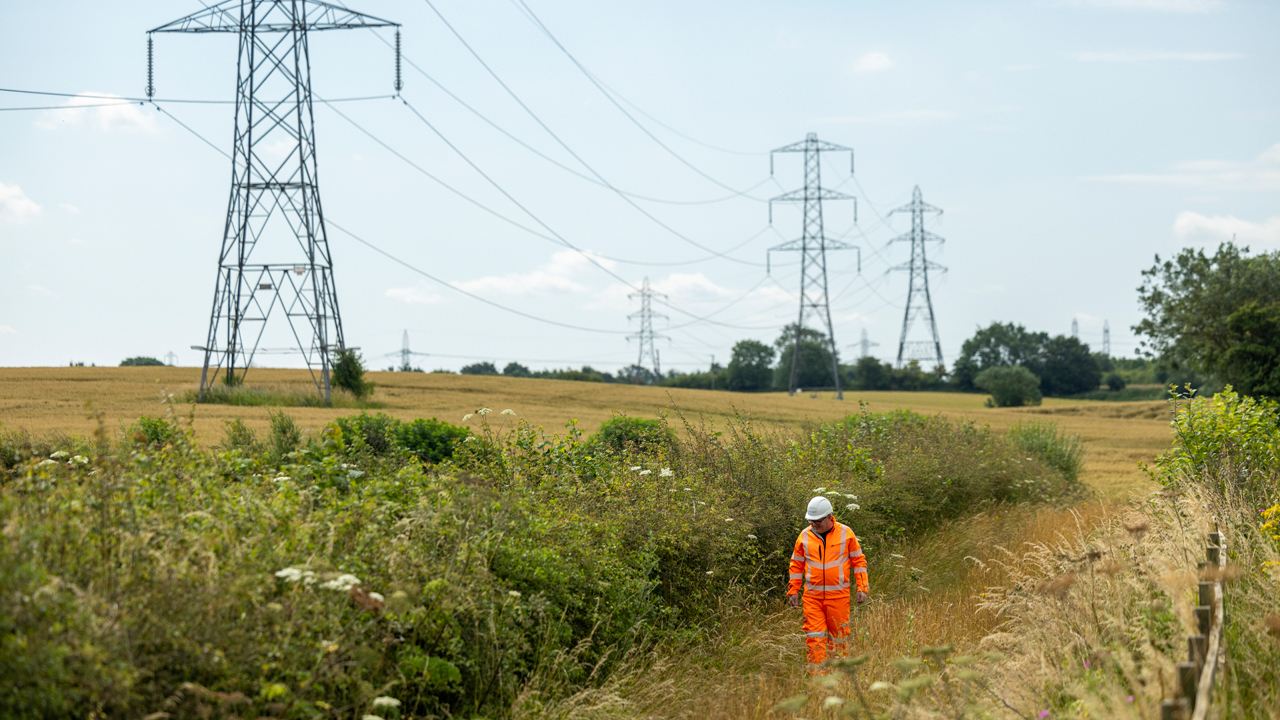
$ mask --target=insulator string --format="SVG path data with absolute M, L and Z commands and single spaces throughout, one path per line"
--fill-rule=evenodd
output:
M 149 34 L 147 38 L 147 85 L 145 91 L 146 96 L 150 98 L 154 97 L 155 91 L 153 80 L 153 37 Z
M 401 68 L 401 32 L 397 28 L 395 36 L 395 83 L 394 87 L 398 94 L 402 90 L 403 86 Z

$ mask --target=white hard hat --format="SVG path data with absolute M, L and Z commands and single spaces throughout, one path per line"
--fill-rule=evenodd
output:
M 817 496 L 809 501 L 805 516 L 807 520 L 818 520 L 833 514 L 833 508 L 829 500 L 825 497 L 821 496 Z

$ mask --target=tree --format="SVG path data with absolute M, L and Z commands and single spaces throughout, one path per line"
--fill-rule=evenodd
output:
M 892 387 L 893 369 L 891 365 L 882 362 L 876 358 L 869 356 L 860 357 L 854 367 L 854 373 L 853 388 L 866 391 L 887 390 Z
M 1024 367 L 1018 366 L 996 366 L 985 369 L 974 378 L 974 385 L 990 393 L 992 397 L 987 400 L 988 407 L 1014 407 L 1026 405 L 1039 405 L 1042 397 L 1039 389 L 1040 379 Z
M 805 327 L 798 328 L 800 340 L 799 346 L 797 386 L 801 388 L 808 387 L 832 387 L 835 381 L 832 376 L 833 360 L 828 338 L 824 333 Z M 786 326 L 774 344 L 778 352 L 778 363 L 774 372 L 774 389 L 789 390 L 795 338 L 797 333 L 797 325 L 793 323 Z
M 527 378 L 532 376 L 530 369 L 517 362 L 509 362 L 504 368 L 502 372 L 503 376 L 514 377 Z
M 343 348 L 334 351 L 331 369 L 331 383 L 332 387 L 348 390 L 357 398 L 363 398 L 373 392 L 374 383 L 366 381 L 364 377 L 365 370 L 361 355 L 355 350 Z
M 975 377 L 985 369 L 1000 366 L 1022 366 L 1035 375 L 1040 371 L 1043 347 L 1048 340 L 1048 333 L 1031 333 L 1020 325 L 993 322 L 990 326 L 978 330 L 973 337 L 965 341 L 953 369 L 953 376 L 959 389 L 972 391 L 976 386 Z
M 776 351 L 762 342 L 751 340 L 743 340 L 734 345 L 731 358 L 727 368 L 727 376 L 726 381 L 728 389 L 736 391 L 761 391 L 768 390 L 772 381 L 771 365 Z
M 1229 242 L 1220 245 L 1212 258 L 1199 249 L 1185 249 L 1174 259 L 1162 262 L 1157 254 L 1153 268 L 1143 271 L 1143 283 L 1138 289 L 1140 304 L 1148 315 L 1132 329 L 1147 338 L 1143 344 L 1149 353 L 1165 358 L 1170 369 L 1177 370 L 1184 363 L 1200 373 L 1221 374 L 1226 355 L 1239 338 L 1229 327 L 1229 318 L 1251 301 L 1263 308 L 1280 303 L 1280 251 L 1248 257 L 1248 247 L 1238 247 Z M 1238 322 L 1253 322 L 1243 315 Z
M 1101 373 L 1089 347 L 1078 339 L 1059 335 L 1045 342 L 1042 349 L 1040 368 L 1040 390 L 1045 396 L 1066 396 L 1097 389 L 1101 381 Z
M 1122 390 L 1126 387 L 1126 383 L 1123 377 L 1117 373 L 1113 372 L 1106 376 L 1104 381 L 1110 391 L 1116 391 Z
M 138 356 L 125 359 L 120 363 L 120 367 L 147 366 L 165 366 L 162 362 L 156 358 L 144 356 Z
M 619 379 L 623 382 L 639 385 L 652 385 L 657 383 L 660 379 L 658 375 L 651 370 L 637 364 L 633 364 L 620 370 L 618 374 Z M 590 369 L 584 366 L 583 370 L 586 371 Z
M 1254 396 L 1280 397 L 1280 304 L 1272 304 L 1264 307 L 1255 302 L 1248 302 L 1229 316 L 1227 322 L 1227 330 L 1230 334 L 1231 346 L 1224 355 L 1221 363 L 1223 379 L 1242 394 Z
M 483 361 L 461 367 L 460 374 L 467 375 L 499 375 L 498 371 L 493 362 Z

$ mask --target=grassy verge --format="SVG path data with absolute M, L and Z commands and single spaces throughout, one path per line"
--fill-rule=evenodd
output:
M 272 450 L 259 450 L 243 425 L 229 424 L 225 443 L 209 451 L 194 442 L 191 426 L 167 417 L 143 419 L 121 438 L 60 439 L 0 438 L 8 471 L 0 482 L 0 672 L 9 686 L 0 696 L 0 716 L 76 715 L 312 718 L 549 715 L 622 682 L 646 683 L 634 672 L 679 666 L 654 649 L 699 647 L 708 639 L 739 635 L 780 596 L 791 544 L 803 524 L 799 510 L 816 491 L 837 498 L 840 518 L 854 526 L 871 554 L 880 556 L 975 512 L 1074 496 L 1079 487 L 1039 457 L 981 428 L 907 413 L 863 413 L 801 433 L 763 428 L 744 416 L 722 431 L 690 423 L 683 434 L 642 450 L 583 437 L 571 421 L 561 436 L 480 411 L 475 434 L 449 433 L 450 454 L 431 465 L 408 449 L 410 441 L 436 443 L 440 428 L 362 416 L 306 436 L 282 414 L 273 415 Z M 893 570 L 919 585 L 906 563 Z
M 350 392 L 335 388 L 330 391 L 331 403 L 326 405 L 323 395 L 313 387 L 301 389 L 285 387 L 257 386 L 236 386 L 214 385 L 206 389 L 202 400 L 198 390 L 187 390 L 179 402 L 186 403 L 203 403 L 255 407 L 292 407 L 368 409 L 382 408 L 384 403 L 355 398 Z

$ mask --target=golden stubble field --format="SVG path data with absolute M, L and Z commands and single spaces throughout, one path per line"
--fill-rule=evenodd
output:
M 833 393 L 787 395 L 783 393 L 752 394 L 504 377 L 384 372 L 371 372 L 366 376 L 378 385 L 373 399 L 385 405 L 377 411 L 403 419 L 431 417 L 460 424 L 464 415 L 485 406 L 497 411 L 509 408 L 547 433 L 563 432 L 565 421 L 575 418 L 583 432 L 593 432 L 616 411 L 639 417 L 655 417 L 665 409 L 673 418 L 677 410 L 692 420 L 718 424 L 736 412 L 748 413 L 758 422 L 797 428 L 808 422 L 833 420 L 858 410 L 860 399 L 876 412 L 903 406 L 924 414 L 941 414 L 953 420 L 970 419 L 1000 432 L 1021 419 L 1051 420 L 1087 440 L 1089 453 L 1085 481 L 1109 498 L 1126 499 L 1132 492 L 1152 489 L 1137 464 L 1150 461 L 1171 444 L 1167 409 L 1164 402 L 1110 403 L 1048 399 L 1037 408 L 985 408 L 983 395 L 944 393 L 846 392 L 844 401 L 835 400 Z M 64 368 L 0 368 L 0 422 L 4 429 L 46 433 L 89 434 L 97 424 L 86 407 L 102 413 L 110 430 L 122 428 L 143 415 L 161 416 L 167 411 L 161 400 L 169 394 L 179 397 L 198 386 L 200 369 L 163 367 L 119 368 L 68 367 Z M 195 408 L 195 427 L 199 441 L 214 445 L 222 440 L 224 421 L 237 416 L 261 432 L 267 428 L 268 408 L 204 405 Z M 247 379 L 248 386 L 307 387 L 310 377 L 302 370 L 253 369 Z M 352 409 L 288 408 L 303 427 L 317 429 L 335 417 L 360 412 Z M 185 417 L 191 406 L 175 405 L 173 411 Z

